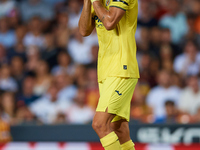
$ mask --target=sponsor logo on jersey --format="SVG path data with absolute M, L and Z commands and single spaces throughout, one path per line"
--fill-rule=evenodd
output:
M 98 28 L 102 28 L 104 26 L 100 19 L 99 19 L 97 15 L 96 14 L 93 18 L 93 20 L 95 20 L 96 27 Z
M 110 2 L 110 0 L 106 0 L 105 4 L 107 5 L 105 6 L 109 6 Z

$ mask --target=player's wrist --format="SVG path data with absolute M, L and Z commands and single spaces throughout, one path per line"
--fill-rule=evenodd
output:
M 101 1 L 99 0 L 91 0 L 92 5 L 93 3 L 93 2 L 97 1 Z

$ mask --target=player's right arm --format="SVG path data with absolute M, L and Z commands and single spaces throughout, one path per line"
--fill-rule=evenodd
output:
M 89 36 L 92 32 L 95 26 L 95 24 L 92 18 L 91 7 L 91 1 L 89 0 L 84 0 L 83 10 L 82 11 L 81 16 L 79 20 L 79 31 L 82 36 Z

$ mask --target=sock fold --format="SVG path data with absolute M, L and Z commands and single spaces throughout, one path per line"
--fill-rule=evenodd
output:
M 129 141 L 121 145 L 122 150 L 135 150 L 134 145 L 135 145 L 132 141 L 132 140 Z
M 100 139 L 101 142 L 103 147 L 106 147 L 112 144 L 118 140 L 118 138 L 116 134 L 114 133 L 116 132 L 112 132 L 110 133 L 104 137 Z

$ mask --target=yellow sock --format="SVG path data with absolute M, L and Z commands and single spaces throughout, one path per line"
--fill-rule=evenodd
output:
M 129 140 L 129 141 L 121 145 L 122 150 L 135 150 L 134 146 L 134 142 L 133 144 L 132 140 Z
M 110 133 L 104 137 L 100 139 L 101 142 L 103 147 L 104 147 L 105 150 L 121 150 L 120 144 L 117 136 L 115 133 L 116 132 L 112 132 Z

